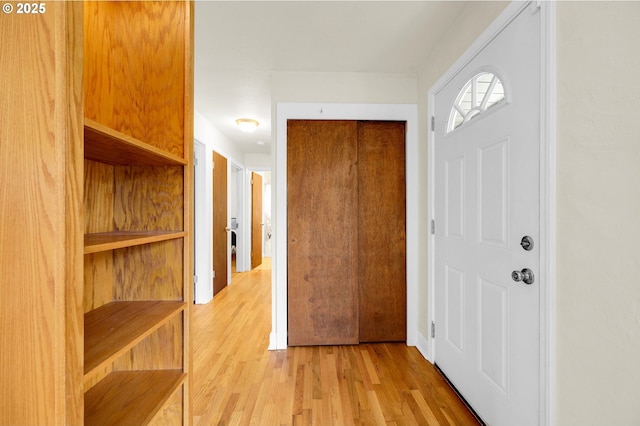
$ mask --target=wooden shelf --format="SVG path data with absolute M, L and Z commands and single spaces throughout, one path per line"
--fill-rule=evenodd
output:
M 163 325 L 173 316 L 185 309 L 186 304 L 181 301 L 137 301 L 133 302 L 112 302 L 84 314 L 85 346 L 84 373 L 86 382 L 103 367 L 107 365 Z
M 168 399 L 184 382 L 186 376 L 181 370 L 158 370 L 154 371 L 123 371 L 113 372 L 85 393 L 85 425 L 141 425 L 149 423 Z
M 134 138 L 93 121 L 85 118 L 84 128 L 85 152 L 84 157 L 87 159 L 113 165 L 171 166 L 188 164 L 185 159 L 169 153 Z
M 186 237 L 186 232 L 182 231 L 150 231 L 148 232 L 116 232 L 102 233 L 86 234 L 84 238 L 84 254 L 88 254 L 151 243 Z

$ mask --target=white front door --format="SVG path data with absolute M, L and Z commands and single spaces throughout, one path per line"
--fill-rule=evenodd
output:
M 435 276 L 435 362 L 484 421 L 491 425 L 538 425 L 540 420 L 540 285 L 536 274 L 539 270 L 540 224 L 540 12 L 533 3 L 527 7 L 435 94 Z M 526 235 L 532 243 L 524 249 L 521 243 Z M 516 273 L 527 268 L 534 275 Z

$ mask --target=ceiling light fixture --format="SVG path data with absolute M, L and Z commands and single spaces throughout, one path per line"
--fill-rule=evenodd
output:
M 259 125 L 259 123 L 257 120 L 246 118 L 240 118 L 236 120 L 236 123 L 241 131 L 248 133 L 254 132 Z

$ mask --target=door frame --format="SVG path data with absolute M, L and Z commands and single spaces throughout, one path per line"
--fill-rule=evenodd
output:
M 194 186 L 194 275 L 198 277 L 196 281 L 194 276 L 194 304 L 207 304 L 213 297 L 212 261 L 211 236 L 211 225 L 208 219 L 213 216 L 211 208 L 212 202 L 207 179 L 211 179 L 211 173 L 207 168 L 210 163 L 207 146 L 198 140 L 194 140 L 194 157 L 195 161 Z
M 556 295 L 556 139 L 556 24 L 555 4 L 551 2 L 515 2 L 510 4 L 468 49 L 428 91 L 428 118 L 433 117 L 435 109 L 435 94 L 440 90 L 511 22 L 526 7 L 539 7 L 541 15 L 541 27 L 540 36 L 541 56 L 540 167 L 540 269 L 538 273 L 540 286 L 540 394 L 539 401 L 541 425 L 554 425 L 555 407 L 556 322 L 555 317 Z M 429 118 L 428 145 L 428 154 L 429 158 L 428 173 L 429 184 L 428 188 L 429 222 L 435 218 L 435 150 L 434 143 L 435 133 Z M 435 237 L 430 231 L 428 242 L 428 292 L 429 304 L 427 317 L 430 325 L 435 321 L 435 279 L 434 275 Z M 433 363 L 435 359 L 435 339 L 431 334 L 426 340 L 426 348 L 419 347 L 424 356 Z
M 326 103 L 276 103 L 276 151 L 272 159 L 274 163 L 272 175 L 272 195 L 275 212 L 272 218 L 273 239 L 272 270 L 272 330 L 270 337 L 269 350 L 287 349 L 287 326 L 288 322 L 287 301 L 287 199 L 287 119 L 316 120 L 351 120 L 402 121 L 406 122 L 406 137 L 405 141 L 406 157 L 406 228 L 417 230 L 419 225 L 418 209 L 419 195 L 418 112 L 416 104 L 348 104 Z M 407 345 L 416 347 L 418 331 L 418 289 L 419 249 L 418 232 L 407 232 L 406 248 L 407 288 Z
M 268 172 L 273 175 L 271 167 L 264 167 L 252 166 L 244 169 L 244 182 L 243 192 L 245 211 L 245 219 L 241 225 L 243 228 L 243 234 L 242 244 L 244 245 L 243 260 L 243 269 L 238 269 L 237 272 L 245 272 L 251 270 L 251 250 L 250 250 L 252 243 L 251 219 L 252 205 L 252 197 L 251 174 L 254 173 L 264 173 Z M 261 245 L 262 249 L 263 259 L 264 257 L 264 238 Z M 263 199 L 263 216 L 264 214 L 264 197 Z M 271 214 L 273 217 L 274 213 L 272 210 Z M 264 236 L 264 227 L 263 229 L 263 238 Z M 273 202 L 271 205 L 273 210 Z

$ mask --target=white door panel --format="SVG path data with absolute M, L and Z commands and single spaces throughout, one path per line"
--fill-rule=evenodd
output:
M 540 13 L 532 6 L 525 9 L 435 95 L 435 221 L 445 225 L 435 234 L 435 316 L 437 327 L 435 361 L 485 422 L 492 425 L 537 425 L 539 421 L 539 380 L 540 340 L 539 283 L 527 284 L 512 280 L 511 271 L 528 268 L 535 272 L 539 270 L 540 202 L 539 182 L 540 122 Z M 474 75 L 487 70 L 501 78 L 507 98 L 448 133 L 446 123 L 459 92 Z M 521 238 L 526 235 L 533 237 L 534 249 L 526 252 L 520 245 Z

